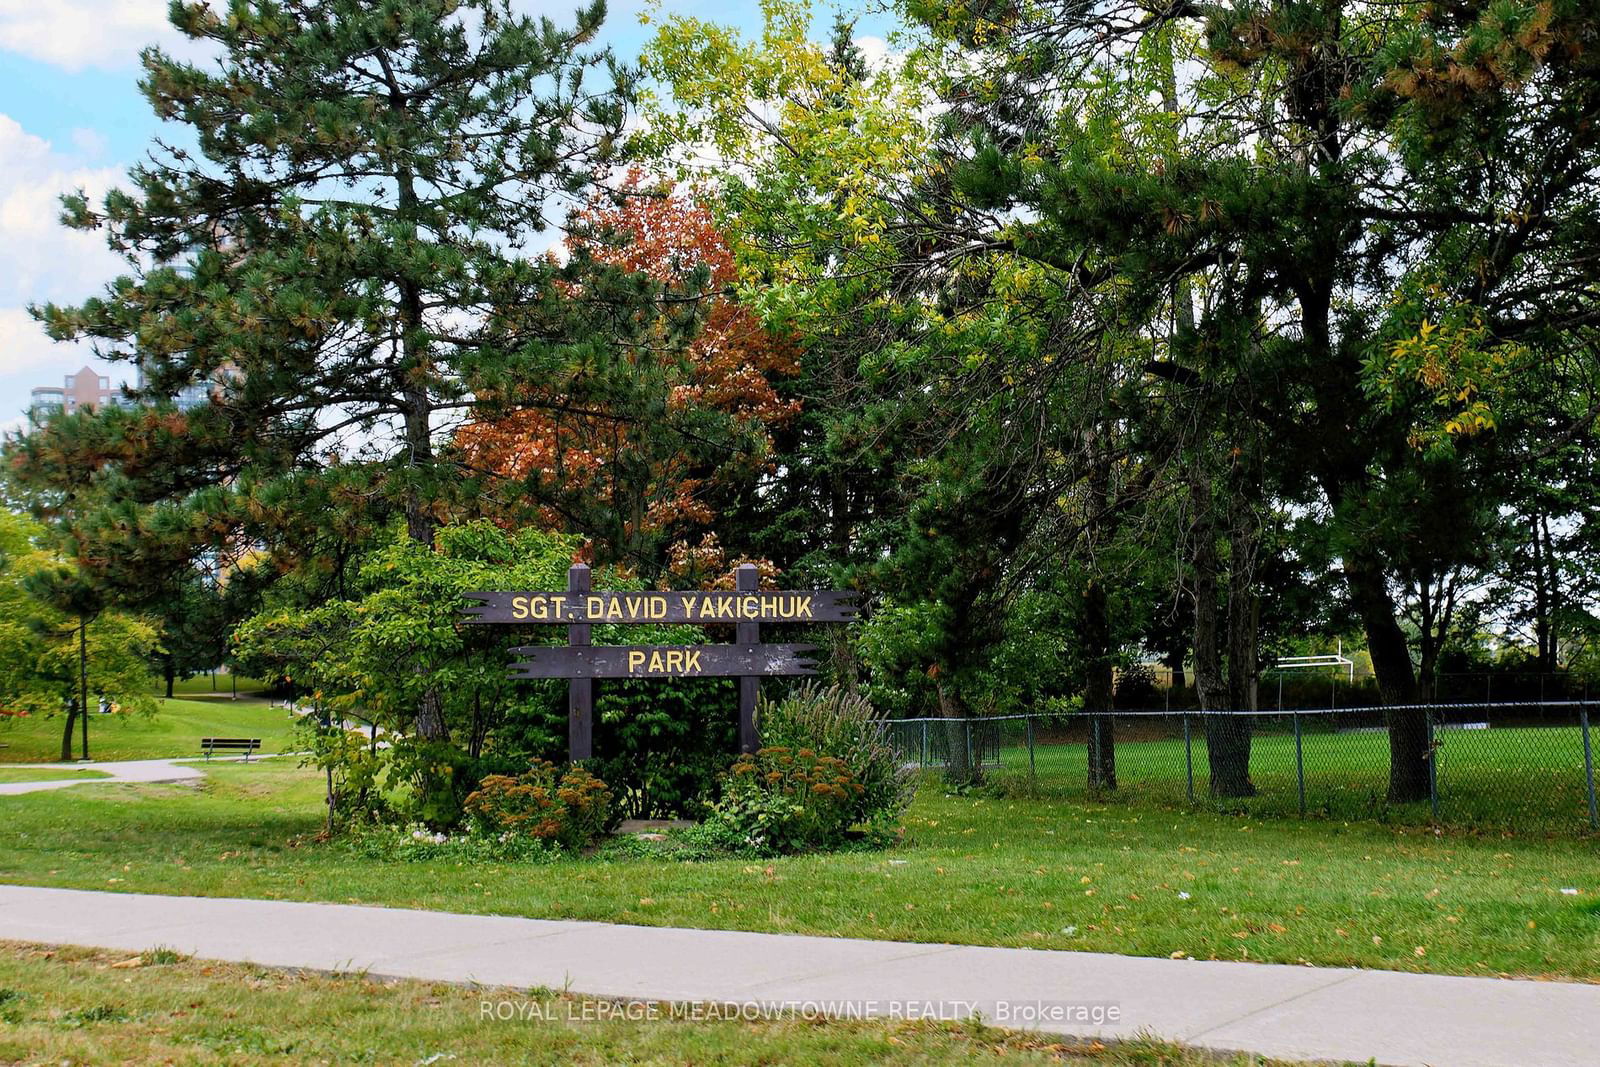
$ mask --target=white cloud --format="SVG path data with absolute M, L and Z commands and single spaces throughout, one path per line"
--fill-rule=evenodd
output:
M 86 347 L 55 342 L 46 336 L 41 327 L 23 308 L 0 308 L 0 378 L 28 377 L 34 385 L 60 385 L 62 375 L 74 372 L 93 356 Z
M 136 66 L 141 49 L 155 44 L 180 59 L 193 60 L 205 56 L 210 49 L 181 35 L 168 21 L 168 0 L 0 0 L 0 50 L 12 51 L 74 72 L 87 68 L 124 69 Z M 513 6 L 521 12 L 550 16 L 560 27 L 572 23 L 574 0 L 520 0 Z M 607 25 L 635 19 L 643 4 L 630 1 L 611 5 Z M 225 13 L 228 0 L 211 0 L 211 9 Z
M 127 177 L 120 167 L 84 167 L 77 159 L 57 153 L 48 141 L 31 134 L 10 117 L 0 113 L 0 308 L 36 301 L 81 300 L 124 269 L 124 263 L 106 248 L 103 235 L 69 230 L 59 223 L 59 195 L 81 188 L 96 199 Z
M 26 304 L 50 302 L 75 303 L 98 292 L 105 283 L 125 269 L 124 261 L 106 249 L 102 235 L 69 230 L 59 224 L 59 195 L 81 187 L 95 198 L 126 178 L 121 168 L 84 166 L 79 157 L 58 152 L 48 141 L 29 133 L 10 117 L 0 113 L 0 424 L 26 408 L 32 386 L 59 384 L 62 377 L 89 363 L 121 380 L 125 368 L 110 369 L 93 358 L 89 345 L 52 343 L 25 310 Z
M 74 72 L 89 67 L 113 69 L 135 65 L 141 48 L 155 43 L 170 48 L 183 40 L 167 21 L 167 0 L 0 0 L 0 47 Z
M 860 50 L 870 69 L 879 70 L 892 58 L 898 61 L 901 57 L 892 51 L 887 40 L 882 37 L 871 35 L 853 37 L 853 44 Z
M 106 152 L 108 145 L 107 139 L 99 131 L 89 128 L 76 128 L 71 131 L 72 142 L 87 159 L 95 159 L 101 156 Z

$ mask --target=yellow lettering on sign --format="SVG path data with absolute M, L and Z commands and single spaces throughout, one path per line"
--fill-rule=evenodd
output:
M 674 672 L 681 672 L 683 667 L 683 651 L 675 649 L 670 649 L 665 653 L 666 665 L 666 669 L 669 673 Z
M 731 598 L 723 598 L 720 603 L 718 613 L 718 618 L 737 618 L 735 601 Z
M 752 595 L 743 598 L 740 603 L 740 610 L 742 617 L 749 619 L 758 617 L 759 613 L 759 597 Z
M 698 673 L 701 669 L 700 657 L 702 653 L 698 650 L 688 651 L 685 657 L 686 661 L 683 669 L 685 673 Z
M 550 617 L 555 618 L 559 618 L 564 617 L 566 596 L 562 595 L 553 595 L 548 598 L 550 606 Z
M 644 663 L 646 658 L 645 653 L 641 650 L 630 650 L 628 654 L 628 667 L 629 673 L 637 673 Z
M 811 596 L 797 598 L 797 603 L 795 609 L 794 617 L 808 619 L 812 618 Z
M 652 650 L 649 657 L 647 670 L 651 672 L 661 672 L 665 670 L 663 663 L 663 658 L 660 650 Z
M 630 595 L 624 598 L 625 606 L 628 619 L 632 621 L 640 621 L 646 617 L 643 607 L 646 599 L 639 595 Z
M 607 620 L 622 620 L 624 617 L 622 600 L 619 598 L 614 597 L 610 600 L 606 615 Z
M 586 598 L 585 605 L 585 616 L 592 618 L 600 618 L 604 609 L 604 597 L 592 595 Z
M 650 610 L 650 618 L 654 620 L 661 620 L 666 618 L 667 614 L 667 597 L 658 595 L 649 599 L 648 603 Z
M 511 614 L 514 619 L 522 619 L 528 617 L 528 598 L 524 596 L 514 596 L 511 602 Z
M 549 603 L 548 598 L 542 597 L 530 598 L 529 613 L 534 619 L 543 621 L 550 618 Z

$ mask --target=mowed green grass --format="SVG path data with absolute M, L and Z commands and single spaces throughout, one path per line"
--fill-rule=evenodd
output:
M 1480 835 L 1357 822 L 1239 817 L 1132 802 L 1097 804 L 1047 797 L 950 796 L 929 782 L 907 815 L 903 843 L 892 850 L 763 860 L 670 861 L 608 847 L 595 856 L 541 865 L 386 861 L 363 858 L 342 841 L 317 841 L 323 817 L 322 786 L 314 772 L 284 760 L 258 765 L 212 765 L 204 787 L 109 785 L 0 799 L 0 881 L 127 891 L 334 901 L 522 916 L 920 941 L 1105 951 L 1128 954 L 1360 966 L 1438 973 L 1537 976 L 1600 981 L 1600 862 L 1595 841 L 1566 835 Z
M 252 737 L 262 739 L 262 753 L 274 753 L 290 750 L 293 719 L 285 709 L 270 707 L 268 699 L 254 692 L 233 701 L 227 694 L 157 701 L 160 709 L 152 716 L 132 714 L 91 715 L 89 721 L 89 749 L 92 760 L 107 761 L 160 758 L 191 758 L 201 756 L 200 741 L 203 737 Z M 0 720 L 0 765 L 59 761 L 64 718 L 60 716 L 33 715 Z M 75 725 L 74 754 L 80 752 L 78 730 Z
M 90 780 L 110 777 L 106 772 L 77 768 L 47 768 L 23 767 L 0 765 L 0 784 L 63 780 Z
M 1076 1047 L 1046 1036 L 1008 1033 L 976 1024 L 673 1019 L 663 1006 L 654 1006 L 656 1018 L 639 1018 L 650 1006 L 635 1006 L 629 1019 L 618 1004 L 560 995 L 554 992 L 477 989 L 412 981 L 387 981 L 194 961 L 156 951 L 133 954 L 0 943 L 0 1061 L 8 1063 L 423 1063 L 676 1064 L 751 1063 L 847 1065 L 870 1063 L 952 1064 L 974 1062 L 1095 1064 L 1106 1067 L 1266 1063 L 1248 1056 L 1219 1059 L 1158 1043 Z M 509 1018 L 494 1018 L 502 1003 Z

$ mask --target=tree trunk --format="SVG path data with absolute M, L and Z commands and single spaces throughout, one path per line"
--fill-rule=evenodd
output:
M 165 685 L 165 697 L 170 700 L 174 697 L 175 673 L 173 658 L 170 653 L 163 657 L 163 670 Z M 215 688 L 215 679 L 213 674 L 213 691 Z
M 1388 728 L 1391 759 L 1388 799 L 1393 803 L 1409 803 L 1427 800 L 1430 794 L 1428 761 L 1431 757 L 1426 712 L 1396 706 L 1416 704 L 1416 682 L 1406 637 L 1397 620 L 1394 604 L 1380 570 L 1369 561 L 1357 558 L 1346 561 L 1345 570 L 1353 605 L 1362 620 Z
M 1113 695 L 1113 666 L 1111 653 L 1109 616 L 1106 592 L 1100 580 L 1091 580 L 1085 591 L 1082 636 L 1088 664 L 1083 693 L 1083 710 L 1088 717 L 1087 785 L 1090 792 L 1114 791 L 1117 787 L 1114 722 L 1111 714 Z
M 477 759 L 481 754 L 485 731 L 485 727 L 481 704 L 481 693 L 475 692 L 473 698 L 473 705 L 468 738 L 468 756 L 473 759 Z
M 421 739 L 428 741 L 449 741 L 448 726 L 444 719 L 441 695 L 437 689 L 430 687 L 424 692 L 419 700 L 415 724 L 416 735 Z
M 1216 722 L 1215 740 L 1208 731 L 1208 755 L 1213 796 L 1245 797 L 1257 794 L 1249 775 L 1253 722 L 1248 713 L 1257 709 L 1257 679 L 1260 603 L 1254 583 L 1260 534 L 1253 503 L 1249 498 L 1249 484 L 1236 476 L 1230 479 L 1230 552 L 1228 582 L 1227 651 L 1227 715 Z
M 1418 586 L 1420 624 L 1419 657 L 1416 690 L 1420 702 L 1435 702 L 1438 698 L 1439 658 L 1452 625 L 1458 579 L 1458 572 L 1450 570 L 1442 578 L 1434 579 L 1431 574 L 1424 574 Z
M 73 740 L 73 731 L 77 717 L 77 703 L 75 699 L 69 699 L 65 726 L 62 739 L 60 758 L 62 762 L 71 762 L 73 758 L 72 750 Z
M 945 719 L 945 731 L 947 746 L 946 775 L 948 783 L 955 786 L 965 786 L 977 784 L 981 779 L 980 772 L 971 757 L 970 742 L 971 720 L 957 694 L 941 679 L 935 682 L 940 716 Z
M 87 695 L 87 669 L 88 663 L 86 637 L 87 619 L 80 615 L 79 636 L 79 713 L 81 717 L 81 751 L 83 760 L 88 760 L 90 756 L 88 739 L 89 727 L 89 717 Z
M 1534 577 L 1534 625 L 1536 645 L 1536 668 L 1542 675 L 1556 670 L 1557 652 L 1554 619 L 1560 594 L 1555 567 L 1554 548 L 1549 532 L 1547 516 L 1540 511 L 1531 517 Z
M 1228 663 L 1224 666 L 1219 580 L 1221 570 L 1214 521 L 1215 501 L 1208 476 L 1197 466 L 1190 478 L 1191 500 L 1196 517 L 1192 534 L 1191 561 L 1193 569 L 1195 675 L 1204 726 L 1210 795 L 1224 798 L 1254 796 L 1256 791 L 1249 777 L 1251 726 L 1247 717 L 1232 713 L 1253 709 L 1255 635 L 1241 633 L 1246 622 L 1253 626 L 1254 611 L 1244 612 L 1243 605 L 1250 597 L 1248 560 L 1241 559 L 1230 573 L 1227 627 Z M 1233 539 L 1235 553 L 1245 552 L 1236 528 Z
M 403 402 L 405 426 L 405 465 L 419 471 L 430 467 L 434 458 L 432 443 L 431 352 L 425 339 L 426 324 L 422 289 L 416 279 L 403 272 L 396 280 L 400 293 L 399 310 L 402 329 L 401 343 L 403 355 L 399 381 Z M 405 513 L 408 538 L 415 542 L 431 547 L 437 523 L 432 508 L 415 482 L 405 489 Z M 424 741 L 448 741 L 449 737 L 443 714 L 441 694 L 430 687 L 420 697 L 415 722 L 416 735 Z M 401 223 L 415 230 L 419 223 L 415 178 L 409 162 L 396 167 L 397 214 Z M 390 107 L 403 114 L 408 104 L 388 68 L 388 58 L 380 53 L 379 60 L 390 80 Z

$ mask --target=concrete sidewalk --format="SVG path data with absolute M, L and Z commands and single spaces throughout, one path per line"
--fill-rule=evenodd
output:
M 1285 1058 L 1442 1065 L 1592 1065 L 1600 1060 L 1600 986 L 1406 974 L 1391 972 L 1126 957 L 1103 954 L 922 944 L 540 920 L 296 902 L 156 896 L 0 885 L 0 939 L 141 951 L 163 945 L 201 958 L 520 988 L 543 986 L 608 997 L 674 1001 L 801 1006 L 830 1005 L 833 1012 L 981 1014 L 991 1023 L 1106 1040 L 1145 1034 L 1215 1050 L 1255 1052 Z

